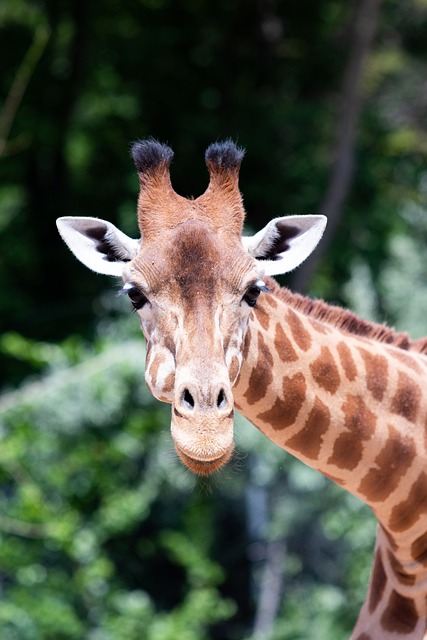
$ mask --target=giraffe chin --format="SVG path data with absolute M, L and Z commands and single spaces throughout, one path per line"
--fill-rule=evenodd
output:
M 229 410 L 229 406 L 224 410 L 222 416 L 220 410 L 202 411 L 188 411 L 186 416 L 181 405 L 179 411 L 174 404 L 172 407 L 171 436 L 178 456 L 184 465 L 195 474 L 201 476 L 208 476 L 217 471 L 227 463 L 231 457 L 234 449 L 234 412 Z
M 185 466 L 196 475 L 201 476 L 208 476 L 214 473 L 223 467 L 231 458 L 234 448 L 233 443 L 227 452 L 217 458 L 209 460 L 202 460 L 191 457 L 185 453 L 175 444 L 176 451 L 180 459 Z

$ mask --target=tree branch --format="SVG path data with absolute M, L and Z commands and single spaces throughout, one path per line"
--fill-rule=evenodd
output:
M 374 38 L 378 21 L 379 8 L 381 0 L 361 0 L 358 5 L 354 28 L 353 44 L 349 60 L 344 75 L 341 93 L 341 106 L 336 145 L 333 155 L 333 163 L 330 175 L 329 184 L 323 201 L 319 210 L 328 217 L 328 224 L 322 241 L 316 250 L 311 256 L 295 273 L 291 281 L 291 285 L 293 289 L 303 292 L 307 290 L 314 273 L 322 257 L 328 248 L 333 237 L 341 217 L 344 204 L 351 187 L 354 174 L 354 153 L 357 128 L 362 105 L 362 83 L 368 57 Z
M 277 618 L 283 591 L 284 577 L 284 563 L 286 555 L 286 541 L 282 539 L 280 540 L 270 540 L 266 545 L 266 553 L 261 580 L 256 612 L 253 629 L 252 640 L 261 640 L 267 637 L 273 630 L 275 622 Z
M 12 126 L 26 90 L 39 60 L 46 46 L 50 36 L 50 28 L 46 25 L 40 25 L 37 29 L 34 36 L 33 41 L 24 58 L 18 70 L 2 108 L 0 112 L 0 157 L 4 156 L 6 153 L 8 139 Z

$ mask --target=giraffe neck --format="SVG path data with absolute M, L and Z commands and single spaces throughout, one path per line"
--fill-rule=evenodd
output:
M 371 507 L 381 526 L 377 541 L 376 555 L 369 594 L 363 608 L 353 637 L 361 639 L 397 637 L 394 628 L 406 639 L 424 638 L 427 592 L 427 397 L 421 392 L 427 385 L 427 356 L 402 348 L 381 341 L 382 328 L 373 328 L 375 339 L 358 335 L 298 310 L 275 291 L 262 300 L 251 317 L 246 338 L 242 368 L 234 390 L 236 407 L 271 440 L 355 495 Z M 405 338 L 397 337 L 396 342 L 405 342 Z M 396 616 L 403 619 L 399 628 Z

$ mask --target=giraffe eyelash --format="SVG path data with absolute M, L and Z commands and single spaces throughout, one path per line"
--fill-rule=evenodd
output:
M 118 290 L 117 296 L 120 296 L 127 295 L 131 289 L 136 288 L 135 285 L 132 284 L 128 282 L 124 284 L 122 288 Z
M 127 294 L 135 311 L 139 310 L 148 302 L 147 298 L 140 288 L 135 285 L 131 283 L 126 283 L 118 293 L 119 296 Z
M 268 293 L 270 292 L 270 289 L 268 288 L 263 280 L 257 280 L 254 284 L 253 286 L 259 288 L 261 292 L 262 291 Z
M 269 292 L 268 288 L 262 280 L 257 280 L 247 288 L 245 295 L 243 297 L 243 301 L 251 307 L 255 307 L 259 296 L 261 292 Z

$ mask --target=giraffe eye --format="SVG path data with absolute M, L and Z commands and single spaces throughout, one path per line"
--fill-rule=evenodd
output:
M 141 309 L 148 301 L 146 297 L 141 291 L 141 290 L 136 287 L 132 287 L 126 291 L 127 294 L 135 310 Z
M 250 286 L 243 297 L 243 300 L 251 307 L 255 307 L 257 299 L 262 291 L 268 292 L 269 290 L 265 285 L 264 281 L 258 280 L 254 284 Z

